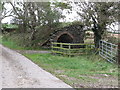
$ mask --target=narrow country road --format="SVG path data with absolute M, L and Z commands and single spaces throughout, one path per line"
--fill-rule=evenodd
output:
M 0 70 L 1 77 L 0 77 L 2 88 L 72 88 L 72 87 L 68 85 L 51 74 L 45 71 L 41 68 L 22 55 L 18 53 L 17 52 L 7 48 L 1 45 L 0 46 L 0 50 L 2 51 L 0 55 L 0 62 L 1 72 Z

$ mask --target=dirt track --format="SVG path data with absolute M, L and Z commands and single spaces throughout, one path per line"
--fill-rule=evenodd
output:
M 0 80 L 2 80 L 2 88 L 72 88 L 72 87 L 68 85 L 51 74 L 45 71 L 41 68 L 39 67 L 28 59 L 22 55 L 18 53 L 15 51 L 9 49 L 0 45 L 0 50 L 2 50 L 2 54 L 0 54 L 0 66 L 2 66 L 1 73 L 2 71 L 2 78 L 1 76 Z

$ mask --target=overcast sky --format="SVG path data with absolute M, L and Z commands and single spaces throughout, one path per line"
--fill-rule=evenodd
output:
M 63 19 L 60 19 L 61 22 L 72 22 L 79 19 L 80 21 L 80 17 L 77 15 L 76 11 L 76 7 L 73 3 L 72 7 L 73 5 L 72 12 L 71 14 L 67 14 L 67 10 L 65 10 L 63 11 L 63 15 L 66 15 L 66 17 L 63 21 Z M 7 17 L 1 21 L 3 22 L 1 23 L 10 23 L 10 22 L 12 19 L 12 17 Z M 119 29 L 120 25 L 119 23 L 118 25 L 112 26 L 111 27 L 112 29 L 117 30 Z M 8 10 L 12 9 L 12 6 L 10 4 L 6 4 L 5 8 L 6 6 Z M 110 31 L 112 30 L 110 29 L 109 29 Z
M 67 11 L 68 10 L 64 10 L 62 14 L 66 16 L 67 17 L 63 20 L 64 19 L 60 19 L 61 22 L 72 22 L 76 20 L 80 19 L 80 18 L 76 12 L 75 10 L 75 5 L 74 4 L 72 5 L 74 8 L 72 8 L 72 13 L 68 14 Z M 10 22 L 12 19 L 12 17 L 7 17 L 1 21 L 3 22 L 1 23 L 10 23 Z M 12 6 L 10 4 L 6 4 L 5 6 L 9 12 L 10 9 L 12 9 Z

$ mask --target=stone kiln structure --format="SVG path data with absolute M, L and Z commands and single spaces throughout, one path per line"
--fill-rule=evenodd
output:
M 71 25 L 60 29 L 55 31 L 52 35 L 51 33 L 51 38 L 50 42 L 54 42 L 67 43 L 84 43 L 84 33 L 83 26 L 78 24 L 79 25 L 74 24 L 76 25 Z
M 68 43 L 84 43 L 84 35 L 85 31 L 83 29 L 83 25 L 77 24 L 72 24 L 74 25 L 65 26 L 67 27 L 59 28 L 54 30 L 50 33 L 48 33 L 50 34 L 45 37 L 46 38 L 48 39 L 44 40 L 46 41 L 42 43 L 41 46 L 50 46 L 51 44 L 51 42 Z

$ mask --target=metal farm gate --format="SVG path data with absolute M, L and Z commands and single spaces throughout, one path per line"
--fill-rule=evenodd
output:
M 99 55 L 104 58 L 108 61 L 112 63 L 114 62 L 115 63 L 119 62 L 117 61 L 118 57 L 118 45 L 113 44 L 102 40 L 99 42 Z

